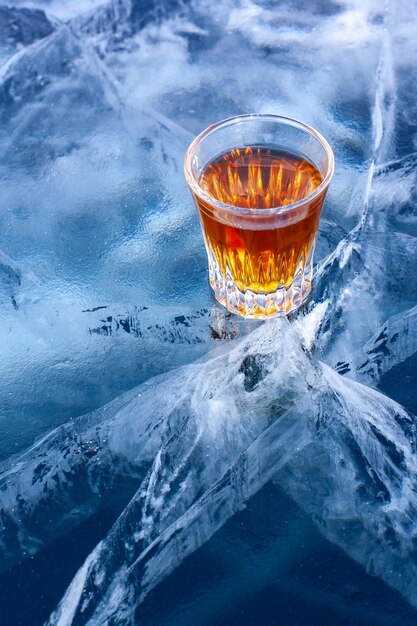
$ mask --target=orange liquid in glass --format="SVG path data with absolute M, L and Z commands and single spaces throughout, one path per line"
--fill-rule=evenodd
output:
M 212 206 L 196 197 L 207 246 L 213 255 L 222 275 L 230 278 L 241 291 L 251 290 L 258 293 L 271 293 L 282 287 L 290 288 L 295 274 L 308 258 L 315 241 L 323 198 L 316 198 L 306 204 L 295 218 L 283 216 L 279 221 L 262 217 L 262 222 L 246 227 L 238 227 L 218 218 L 219 213 Z M 321 184 L 322 178 L 317 168 L 303 157 L 276 149 L 256 146 L 234 149 L 221 155 L 206 166 L 201 175 L 199 184 L 211 197 L 228 205 L 256 210 L 280 207 L 294 203 L 307 197 Z

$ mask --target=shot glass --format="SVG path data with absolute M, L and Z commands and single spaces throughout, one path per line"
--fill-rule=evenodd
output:
M 322 207 L 334 170 L 334 157 L 330 145 L 317 131 L 302 122 L 275 115 L 250 114 L 230 118 L 212 125 L 196 137 L 187 150 L 184 165 L 185 175 L 198 211 L 208 256 L 209 280 L 216 300 L 230 311 L 247 318 L 268 318 L 287 314 L 296 309 L 305 301 L 311 290 L 313 271 L 313 257 Z

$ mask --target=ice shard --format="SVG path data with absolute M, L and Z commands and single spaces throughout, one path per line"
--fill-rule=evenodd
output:
M 205 542 L 243 503 L 272 477 L 320 523 L 321 531 L 367 568 L 401 591 L 412 603 L 416 601 L 412 590 L 416 580 L 413 546 L 409 539 L 410 525 L 415 516 L 415 470 L 416 420 L 392 401 L 378 393 L 342 377 L 326 366 L 312 362 L 288 324 L 275 323 L 256 331 L 224 354 L 196 367 L 191 386 L 169 416 L 169 427 L 146 478 L 104 541 L 99 544 L 75 579 L 50 623 L 67 624 L 98 623 L 120 619 L 133 620 L 136 608 L 151 589 L 177 566 L 185 556 Z M 406 581 L 389 574 L 405 557 L 408 564 Z

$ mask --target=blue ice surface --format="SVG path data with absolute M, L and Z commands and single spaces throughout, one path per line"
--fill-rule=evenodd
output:
M 20 0 L 0 7 L 0 607 L 1 626 L 140 624 L 164 626 L 249 624 L 406 626 L 417 623 L 417 492 L 415 371 L 417 349 L 416 94 L 414 21 L 416 2 L 275 1 L 83 0 Z M 314 290 L 308 304 L 292 318 L 264 324 L 237 319 L 214 303 L 207 282 L 206 258 L 198 221 L 182 172 L 183 154 L 195 134 L 221 118 L 254 111 L 298 117 L 320 130 L 334 146 L 337 169 L 323 212 L 317 246 Z

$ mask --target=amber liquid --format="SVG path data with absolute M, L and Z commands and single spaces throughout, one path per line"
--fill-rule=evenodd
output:
M 254 146 L 235 149 L 221 155 L 206 166 L 201 175 L 199 185 L 209 196 L 226 204 L 253 210 L 254 214 L 243 220 L 227 217 L 208 203 L 196 197 L 209 254 L 214 255 L 215 263 L 224 277 L 228 276 L 241 291 L 251 290 L 257 293 L 269 294 L 281 287 L 290 288 L 296 273 L 302 271 L 314 245 L 323 197 L 307 201 L 300 210 L 293 209 L 270 216 L 261 211 L 256 217 L 257 209 L 266 209 L 285 206 L 306 198 L 321 184 L 322 178 L 316 167 L 301 156 L 276 149 Z

